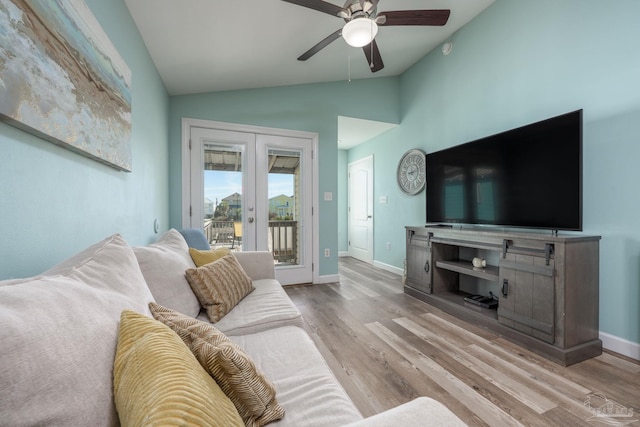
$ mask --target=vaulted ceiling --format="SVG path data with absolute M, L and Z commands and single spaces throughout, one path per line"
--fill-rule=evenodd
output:
M 379 0 L 378 11 L 425 9 L 451 9 L 451 15 L 446 25 L 441 27 L 399 26 L 381 26 L 376 39 L 385 66 L 383 70 L 372 74 L 362 49 L 349 46 L 340 38 L 305 62 L 296 59 L 321 40 L 342 27 L 345 23 L 341 18 L 279 0 L 125 0 L 170 95 L 346 80 L 398 75 L 402 73 L 433 49 L 438 48 L 455 32 L 489 6 L 495 0 Z M 334 5 L 343 6 L 342 1 L 331 1 Z
M 344 19 L 280 0 L 125 0 L 125 1 L 170 95 L 175 95 L 324 82 L 340 81 L 400 75 L 433 49 L 438 49 L 458 30 L 492 4 L 494 0 L 379 0 L 378 12 L 402 10 L 450 9 L 451 13 L 446 25 L 429 27 L 419 26 L 381 26 L 375 39 L 385 66 L 375 74 L 371 72 L 362 48 L 350 47 L 341 37 L 306 61 L 297 61 L 299 56 L 344 25 Z M 347 117 L 339 117 L 338 147 L 346 150 L 394 126 L 384 123 L 377 124 Z M 345 4 L 340 1 L 328 1 L 341 7 Z

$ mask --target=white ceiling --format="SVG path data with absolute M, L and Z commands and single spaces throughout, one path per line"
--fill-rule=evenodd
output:
M 361 119 L 341 116 L 338 116 L 338 148 L 347 150 L 355 146 L 372 139 L 380 135 L 397 126 L 396 124 Z
M 441 46 L 451 35 L 490 5 L 495 0 L 379 0 L 378 11 L 421 9 L 451 9 L 451 17 L 444 27 L 381 26 L 376 39 L 385 67 L 377 73 L 371 73 L 362 49 L 350 47 L 340 38 L 305 62 L 297 61 L 297 57 L 345 24 L 343 19 L 279 0 L 124 0 L 135 22 L 170 95 L 174 95 L 335 81 L 399 75 L 432 50 Z M 329 2 L 341 6 L 343 2 L 334 0 Z

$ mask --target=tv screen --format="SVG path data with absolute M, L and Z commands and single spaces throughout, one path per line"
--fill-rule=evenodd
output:
M 509 227 L 541 228 L 555 230 L 582 230 L 582 109 L 457 146 L 427 154 L 426 223 L 449 223 L 495 225 Z

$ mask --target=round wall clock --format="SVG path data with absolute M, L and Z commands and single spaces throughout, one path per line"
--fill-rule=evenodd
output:
M 419 193 L 424 189 L 426 181 L 426 166 L 425 153 L 418 149 L 413 149 L 406 152 L 402 157 L 398 165 L 397 176 L 398 185 L 403 192 L 409 195 L 415 195 Z

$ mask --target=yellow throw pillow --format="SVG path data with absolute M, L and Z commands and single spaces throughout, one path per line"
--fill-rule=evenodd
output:
M 215 261 L 232 253 L 229 248 L 219 248 L 211 250 L 200 250 L 193 248 L 189 248 L 189 252 L 192 259 L 197 268 Z
M 252 282 L 235 257 L 231 254 L 211 263 L 195 269 L 188 269 L 185 273 L 192 290 L 206 311 L 211 322 L 217 322 L 223 317 L 247 295 L 255 289 Z
M 246 426 L 262 426 L 268 423 L 282 418 L 285 412 L 276 399 L 276 391 L 274 387 L 263 374 L 259 372 L 256 366 L 245 352 L 222 333 L 210 324 L 200 321 L 159 305 L 152 302 L 148 305 L 154 317 L 172 329 L 184 342 L 195 355 L 201 364 L 217 382 L 236 407 Z
M 123 427 L 172 425 L 191 426 L 243 426 L 244 424 L 234 405 L 216 383 L 202 367 L 175 332 L 160 322 L 129 310 L 124 310 L 121 315 L 117 348 L 114 366 L 114 399 L 120 422 Z

